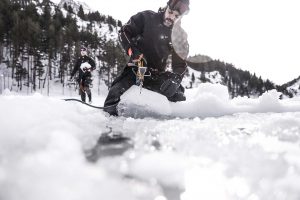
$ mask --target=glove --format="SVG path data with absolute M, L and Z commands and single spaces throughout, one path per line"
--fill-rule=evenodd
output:
M 180 86 L 181 80 L 181 79 L 180 75 L 176 74 L 172 74 L 170 78 L 163 82 L 163 83 L 160 88 L 161 94 L 165 95 L 167 97 L 172 97 L 177 91 Z
M 135 47 L 130 47 L 132 48 L 129 48 L 127 52 L 130 57 L 130 60 L 135 63 L 139 61 L 143 58 L 143 54 Z
M 89 72 L 90 70 L 90 68 L 84 67 L 83 70 L 85 72 Z

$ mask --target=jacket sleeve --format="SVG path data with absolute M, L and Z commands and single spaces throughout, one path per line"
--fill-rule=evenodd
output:
M 95 61 L 91 58 L 89 56 L 89 61 L 88 61 L 91 66 L 91 70 L 95 70 L 96 68 Z
M 127 53 L 128 53 L 128 49 L 132 47 L 136 47 L 135 40 L 137 37 L 143 33 L 144 23 L 144 19 L 143 12 L 140 12 L 130 18 L 130 20 L 123 26 L 121 28 L 119 32 L 119 38 L 123 47 L 126 52 Z

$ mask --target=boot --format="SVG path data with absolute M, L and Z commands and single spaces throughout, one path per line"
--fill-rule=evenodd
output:
M 91 105 L 92 102 L 92 98 L 91 91 L 89 91 L 87 95 L 88 95 L 89 102 Z
M 168 100 L 172 102 L 185 101 L 186 99 L 186 98 L 183 92 L 181 91 L 176 92 L 173 96 L 169 97 L 168 96 Z
M 81 99 L 84 103 L 86 100 L 86 95 L 84 91 L 80 90 L 81 92 L 80 93 Z

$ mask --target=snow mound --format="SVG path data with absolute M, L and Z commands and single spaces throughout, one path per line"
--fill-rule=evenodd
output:
M 171 117 L 193 118 L 194 117 L 218 117 L 226 115 L 231 115 L 237 113 L 257 113 L 272 112 L 276 113 L 300 111 L 300 101 L 279 100 L 280 93 L 275 90 L 272 90 L 265 93 L 257 99 L 243 98 L 230 99 L 228 92 L 227 87 L 220 84 L 203 83 L 197 88 L 186 90 L 186 94 L 187 100 L 182 102 L 169 102 L 165 96 L 143 88 L 140 93 L 140 88 L 136 86 L 133 86 L 121 96 L 121 100 L 118 109 L 119 114 L 122 116 L 137 118 L 154 117 L 158 118 Z
M 118 111 L 119 115 L 124 116 L 130 116 L 135 118 L 154 117 L 163 116 L 167 116 L 171 114 L 171 109 L 170 104 L 167 98 L 164 96 L 155 92 L 153 92 L 144 88 L 141 91 L 139 87 L 134 85 L 127 91 L 121 96 L 121 100 L 118 106 Z

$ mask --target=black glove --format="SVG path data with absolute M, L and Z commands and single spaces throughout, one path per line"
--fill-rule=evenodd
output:
M 172 73 L 173 74 L 167 75 L 171 78 L 169 78 L 165 81 L 163 83 L 160 88 L 161 94 L 165 95 L 167 97 L 172 97 L 177 91 L 180 86 L 181 80 L 181 79 L 180 75 Z

